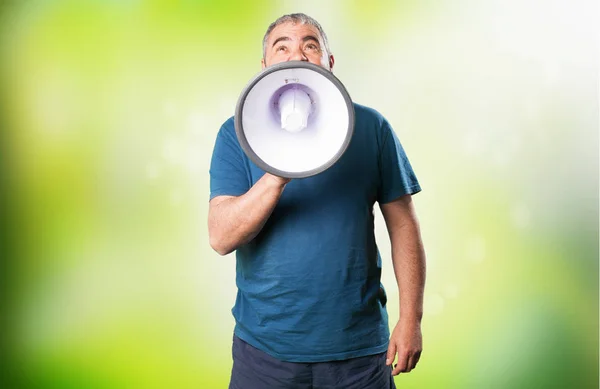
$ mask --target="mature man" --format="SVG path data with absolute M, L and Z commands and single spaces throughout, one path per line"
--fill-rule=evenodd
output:
M 392 375 L 411 371 L 418 362 L 422 350 L 421 323 L 425 274 L 425 257 L 411 196 L 421 189 L 402 147 L 387 121 L 375 110 L 355 104 L 355 131 L 348 149 L 336 164 L 316 176 L 292 181 L 263 172 L 246 157 L 236 138 L 233 117 L 224 123 L 217 136 L 210 169 L 211 187 L 209 218 L 210 245 L 222 256 L 236 250 L 238 295 L 232 311 L 236 321 L 233 343 L 233 366 L 229 388 L 239 389 L 304 388 L 382 389 L 395 388 Z M 284 15 L 270 25 L 264 37 L 262 68 L 288 60 L 308 61 L 331 70 L 334 64 L 325 33 L 315 20 L 303 14 Z M 381 259 L 375 242 L 373 205 L 379 203 L 391 239 L 393 264 L 400 295 L 400 318 L 390 337 L 385 292 L 381 283 Z

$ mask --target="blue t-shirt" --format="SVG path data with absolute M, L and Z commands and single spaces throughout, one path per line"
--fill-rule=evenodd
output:
M 373 205 L 377 200 L 381 205 L 404 195 L 418 193 L 421 189 L 400 142 L 387 121 L 375 110 L 354 103 L 355 115 L 355 132 L 348 148 L 336 164 L 318 175 L 289 182 L 273 212 L 259 234 L 250 242 L 236 250 L 236 283 L 239 291 L 232 312 L 236 321 L 235 334 L 246 342 L 280 360 L 294 362 L 316 362 L 341 360 L 384 352 L 388 346 L 389 332 L 384 290 L 381 284 L 381 258 L 375 241 Z M 220 195 L 242 195 L 265 174 L 245 154 L 238 142 L 234 127 L 234 118 L 230 118 L 222 126 L 217 136 L 210 169 L 211 199 Z

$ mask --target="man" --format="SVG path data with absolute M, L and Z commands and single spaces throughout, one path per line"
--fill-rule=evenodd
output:
M 420 187 L 402 147 L 387 121 L 374 110 L 355 103 L 355 131 L 348 149 L 335 165 L 314 177 L 291 180 L 265 173 L 248 159 L 237 141 L 232 117 L 224 123 L 217 136 L 211 164 L 211 198 L 209 208 L 209 236 L 211 245 L 221 256 L 236 250 L 238 295 L 232 312 L 236 321 L 233 344 L 233 364 L 230 389 L 313 388 L 374 389 L 395 388 L 392 375 L 411 371 L 418 362 L 422 348 L 421 323 L 425 274 L 425 257 L 411 196 L 420 191 Z M 263 40 L 262 68 L 288 60 L 308 61 L 331 70 L 334 64 L 325 33 L 315 20 L 303 14 L 284 15 L 270 25 Z M 373 207 L 376 200 L 379 204 L 391 239 L 393 265 L 400 292 L 400 318 L 390 337 L 385 292 L 381 283 L 381 259 L 375 242 Z

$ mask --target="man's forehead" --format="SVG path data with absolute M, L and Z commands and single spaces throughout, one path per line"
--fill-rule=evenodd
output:
M 276 26 L 270 33 L 269 36 L 268 41 L 271 42 L 275 39 L 285 36 L 292 38 L 296 35 L 300 35 L 300 38 L 303 38 L 304 36 L 311 35 L 320 40 L 322 39 L 317 29 L 313 26 L 309 24 L 304 24 L 289 22 Z

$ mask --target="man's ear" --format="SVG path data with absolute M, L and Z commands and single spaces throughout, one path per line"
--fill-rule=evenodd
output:
M 261 68 L 264 70 L 266 67 L 265 60 L 263 57 L 261 60 Z
M 329 57 L 329 63 L 330 71 L 332 71 L 334 64 L 335 63 L 334 56 L 331 54 Z

